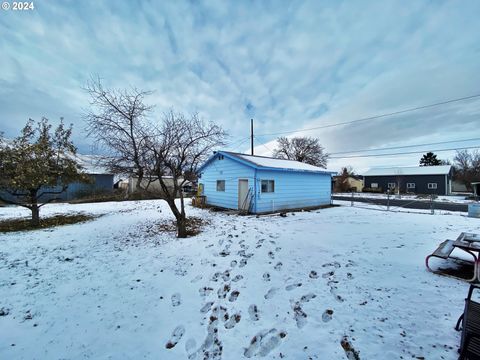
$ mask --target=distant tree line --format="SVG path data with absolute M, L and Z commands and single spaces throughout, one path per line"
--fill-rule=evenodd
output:
M 457 150 L 457 151 L 453 159 L 453 164 L 448 160 L 441 160 L 437 158 L 437 155 L 432 152 L 428 152 L 421 157 L 420 162 L 420 166 L 428 166 L 449 165 L 453 165 L 453 178 L 462 183 L 471 191 L 471 182 L 480 181 L 480 152 L 476 150 L 471 152 L 467 150 Z

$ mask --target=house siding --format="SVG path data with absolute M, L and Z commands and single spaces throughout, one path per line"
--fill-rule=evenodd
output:
M 372 183 L 377 183 L 379 188 L 380 186 L 383 192 L 388 191 L 388 183 L 396 183 L 400 180 L 400 192 L 410 192 L 420 194 L 425 194 L 448 195 L 450 177 L 446 175 L 392 175 L 390 176 L 365 176 L 364 179 L 365 187 L 370 188 Z M 428 183 L 437 183 L 437 189 L 428 189 Z M 415 189 L 407 189 L 407 183 L 415 183 Z
M 104 193 L 113 191 L 114 174 L 93 174 L 92 175 L 88 175 L 92 182 L 90 183 L 70 183 L 65 191 L 59 194 L 48 194 L 42 195 L 39 199 L 40 203 L 54 199 L 66 201 L 75 199 L 83 196 Z M 39 190 L 38 195 L 45 191 L 61 191 L 61 186 L 56 186 L 52 187 L 43 187 Z M 6 192 L 1 192 L 1 196 L 10 201 L 19 201 L 17 197 L 11 195 Z
M 260 213 L 290 209 L 320 206 L 330 204 L 331 198 L 331 175 L 327 174 L 308 172 L 273 170 L 265 170 L 257 169 L 226 157 L 220 160 L 221 156 L 216 156 L 202 171 L 198 184 L 203 186 L 203 194 L 206 198 L 206 204 L 231 209 L 238 209 L 238 179 L 248 179 L 250 189 L 255 195 L 252 209 L 253 213 Z M 261 193 L 261 180 L 275 180 L 274 193 Z M 225 192 L 216 191 L 216 180 L 225 180 Z
M 291 209 L 320 206 L 330 204 L 331 198 L 331 175 L 318 173 L 281 171 L 275 171 L 257 170 L 257 196 L 256 211 L 257 213 L 276 211 L 284 209 Z M 273 193 L 261 193 L 261 180 L 275 180 L 275 187 Z
M 206 204 L 231 209 L 238 209 L 238 179 L 248 179 L 249 183 L 249 187 L 253 189 L 254 182 L 253 182 L 255 170 L 250 167 L 225 157 L 220 161 L 218 155 L 202 172 L 198 183 L 203 185 L 203 195 L 206 196 Z M 216 184 L 217 180 L 225 180 L 225 192 L 216 191 Z

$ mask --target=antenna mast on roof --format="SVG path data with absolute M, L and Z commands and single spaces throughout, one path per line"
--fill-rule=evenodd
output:
M 250 134 L 251 140 L 251 154 L 253 157 L 254 153 L 254 143 L 253 126 L 253 117 L 251 120 L 251 136 Z

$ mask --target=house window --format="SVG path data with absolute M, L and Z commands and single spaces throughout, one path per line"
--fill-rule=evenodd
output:
M 273 193 L 274 191 L 274 180 L 262 180 L 261 183 L 261 192 L 264 193 Z
M 407 189 L 415 189 L 416 185 L 415 187 L 415 183 L 407 183 Z
M 437 189 L 437 183 L 428 183 L 428 189 Z
M 371 188 L 378 188 L 378 183 L 371 183 Z
M 216 185 L 216 191 L 226 192 L 225 191 L 225 180 L 217 180 Z
M 223 160 L 224 158 L 224 156 L 222 155 L 218 155 L 218 160 Z
M 391 189 L 395 189 L 396 188 L 396 184 L 394 183 L 388 183 L 388 188 Z

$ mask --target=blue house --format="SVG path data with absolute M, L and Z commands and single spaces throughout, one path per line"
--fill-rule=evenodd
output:
M 260 156 L 254 156 L 223 151 L 218 151 L 199 168 L 199 186 L 207 204 L 228 209 L 236 209 L 253 213 L 266 213 L 289 209 L 311 208 L 330 204 L 331 190 L 331 177 L 334 172 L 300 162 Z

